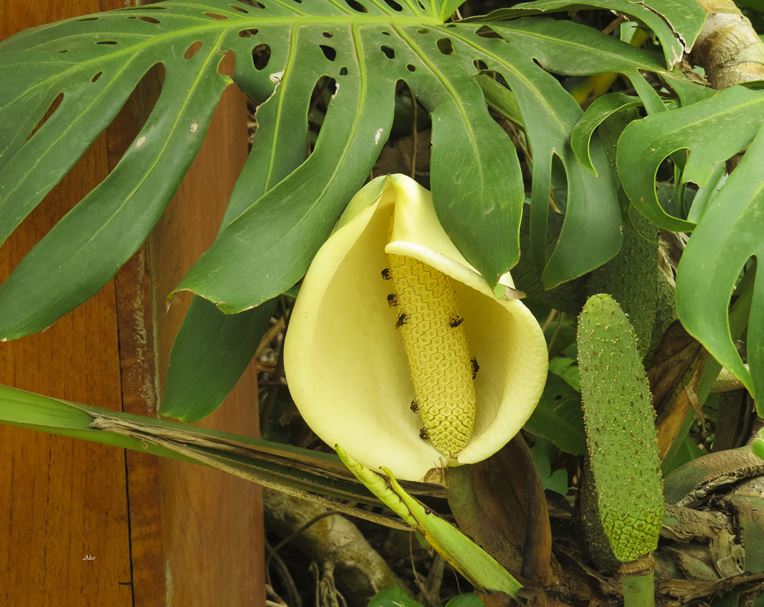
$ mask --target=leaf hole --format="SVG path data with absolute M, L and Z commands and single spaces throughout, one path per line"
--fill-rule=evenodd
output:
M 236 11 L 240 13 L 247 14 L 249 13 L 248 9 L 243 6 L 236 4 L 231 4 L 230 7 L 231 8 Z
M 257 0 L 250 0 L 249 3 L 253 8 L 261 9 L 265 9 L 265 5 L 260 2 Z
M 330 61 L 334 61 L 336 57 L 336 51 L 333 47 L 326 45 L 318 45 L 326 59 Z
M 431 126 L 429 110 L 421 103 L 405 78 L 396 82 L 396 112 L 388 146 L 389 151 L 383 153 L 377 168 L 385 173 L 404 173 L 416 178 L 420 183 L 429 185 L 430 153 L 431 143 L 430 130 Z M 405 66 L 411 73 L 417 69 L 412 63 Z
M 475 32 L 477 36 L 485 38 L 499 38 L 502 37 L 498 34 L 491 28 L 487 26 L 482 26 Z
M 357 12 L 363 13 L 367 13 L 368 11 L 367 7 L 362 4 L 356 0 L 345 0 L 346 4 L 353 10 Z
M 214 20 L 222 21 L 223 20 L 228 20 L 228 16 L 222 14 L 211 12 L 204 12 L 203 15 L 210 18 Z
M 34 135 L 55 113 L 59 108 L 65 96 L 63 92 L 60 92 L 53 100 L 46 111 L 32 130 L 27 137 L 27 140 L 31 139 Z
M 227 50 L 223 55 L 220 60 L 218 64 L 217 71 L 220 74 L 228 76 L 233 77 L 234 73 L 235 59 L 235 53 L 231 50 Z
M 271 50 L 268 44 L 259 44 L 253 49 L 252 53 L 253 65 L 258 70 L 263 70 L 268 65 L 271 55 Z
M 408 64 L 407 63 L 406 68 L 409 72 L 414 72 L 416 71 L 416 67 L 412 64 Z
M 101 41 L 97 41 L 96 44 L 99 45 L 104 45 L 113 46 L 118 44 L 119 43 L 115 40 L 105 40 Z
M 429 29 L 425 28 L 421 28 L 416 31 L 420 34 L 427 34 L 431 31 Z
M 201 49 L 202 45 L 201 41 L 196 41 L 188 46 L 183 55 L 186 60 L 189 60 Z
M 437 42 L 437 46 L 439 51 L 444 55 L 452 55 L 454 51 L 453 45 L 450 38 L 440 38 Z
M 390 36 L 391 36 L 390 32 L 386 31 L 382 31 L 381 34 L 389 37 Z
M 88 17 L 83 17 L 75 20 L 78 22 L 84 22 L 95 21 L 99 19 L 99 17 L 95 16 L 86 16 Z
M 478 71 L 483 71 L 488 69 L 488 67 L 486 63 L 482 60 L 478 59 L 475 59 L 473 63 L 475 67 Z
M 401 12 L 403 9 L 402 5 L 401 5 L 395 0 L 384 0 L 387 5 L 392 9 L 397 12 Z
M 93 83 L 97 82 L 101 77 L 103 73 L 104 72 L 100 71 L 96 73 L 91 77 L 90 82 Z
M 238 36 L 242 38 L 253 37 L 259 33 L 259 30 L 256 28 L 251 28 L 249 29 L 241 30 L 238 35 Z
M 486 74 L 499 84 L 506 89 L 511 91 L 509 84 L 502 74 L 498 72 L 491 70 L 487 70 Z
M 69 52 L 68 49 L 62 49 L 57 52 L 60 54 L 64 54 Z
M 348 68 L 344 66 L 340 68 L 339 75 L 343 76 L 348 75 Z
M 552 207 L 559 211 L 560 213 L 565 214 L 567 210 L 568 198 L 568 184 L 566 168 L 562 160 L 556 152 L 552 156 L 552 162 L 551 181 L 552 187 L 550 193 L 551 203 Z M 530 176 L 528 176 L 529 180 L 525 185 L 526 189 L 531 187 Z
M 323 37 L 327 38 L 331 38 L 335 35 L 334 34 L 330 32 L 325 31 L 323 32 L 322 33 Z
M 307 131 L 306 150 L 308 155 L 312 154 L 314 148 L 320 137 L 325 118 L 332 100 L 340 88 L 335 79 L 325 76 L 323 76 L 316 81 L 311 96 L 310 110 L 307 117 Z M 325 137 L 331 137 L 331 133 L 327 133 Z
M 384 45 L 383 44 L 380 48 L 381 50 L 385 55 L 388 59 L 394 59 L 395 57 L 395 51 L 391 47 Z

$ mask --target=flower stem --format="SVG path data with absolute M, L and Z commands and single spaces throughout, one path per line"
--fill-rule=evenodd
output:
M 647 571 L 631 573 L 622 573 L 623 590 L 624 600 L 624 607 L 654 607 L 655 603 L 654 574 L 654 569 L 651 568 Z

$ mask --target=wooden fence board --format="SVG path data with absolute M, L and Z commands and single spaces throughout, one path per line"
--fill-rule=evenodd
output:
M 0 605 L 43 607 L 47 605 L 164 607 L 257 606 L 264 604 L 262 516 L 259 488 L 215 471 L 114 449 L 0 426 Z M 0 382 L 58 397 L 148 415 L 156 413 L 156 368 L 163 369 L 188 298 L 180 297 L 167 312 L 163 297 L 213 237 L 230 189 L 247 152 L 245 99 L 233 89 L 226 92 L 201 153 L 151 241 L 151 252 L 142 249 L 99 294 L 41 334 L 0 345 Z M 69 175 L 0 250 L 0 280 L 4 279 L 36 241 L 113 167 L 143 119 L 159 83 L 147 81 L 112 126 L 97 141 Z M 0 39 L 32 25 L 130 4 L 122 0 L 0 0 Z M 257 434 L 257 390 L 255 370 L 250 368 L 222 410 L 203 424 L 238 432 Z
M 0 604 L 35 607 L 67 605 L 128 607 L 132 602 L 127 504 L 125 497 L 125 465 L 123 451 L 6 427 L 0 427 Z M 0 345 L 0 382 L 41 393 L 115 409 L 121 405 L 114 285 L 110 283 L 96 296 L 43 333 Z M 0 279 L 4 279 L 36 241 L 75 203 L 108 173 L 105 136 L 98 139 L 75 168 L 0 250 Z M 42 0 L 32 3 L 16 0 L 0 2 L 0 37 L 43 22 L 98 10 L 97 0 Z

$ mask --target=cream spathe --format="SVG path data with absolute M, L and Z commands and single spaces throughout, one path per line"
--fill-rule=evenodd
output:
M 472 437 L 450 464 L 474 463 L 490 456 L 510 440 L 529 418 L 541 395 L 546 378 L 548 358 L 542 330 L 529 310 L 518 299 L 496 298 L 487 283 L 463 257 L 444 232 L 436 216 L 430 193 L 405 175 L 393 175 L 374 179 L 353 198 L 335 231 L 318 252 L 304 280 L 292 314 L 285 344 L 285 369 L 291 393 L 307 424 L 329 445 L 341 444 L 350 455 L 370 468 L 388 467 L 397 478 L 420 481 L 447 464 L 446 457 L 420 437 L 421 418 L 409 409 L 415 397 L 408 361 L 395 319 L 401 312 L 388 304 L 391 285 L 380 273 L 390 266 L 390 254 L 411 257 L 451 277 L 471 354 L 479 361 L 480 369 L 475 380 L 476 410 Z

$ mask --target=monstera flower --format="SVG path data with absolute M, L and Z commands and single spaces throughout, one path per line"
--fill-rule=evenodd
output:
M 285 345 L 285 368 L 290 391 L 304 419 L 320 438 L 332 446 L 339 444 L 354 458 L 371 468 L 387 467 L 397 478 L 412 480 L 435 479 L 444 466 L 478 462 L 495 453 L 521 429 L 540 399 L 547 372 L 547 350 L 542 330 L 529 310 L 518 300 L 509 275 L 504 275 L 499 298 L 450 241 L 437 219 L 430 193 L 407 176 L 395 175 L 374 179 L 353 198 L 334 232 L 318 252 L 305 277 L 291 317 Z

